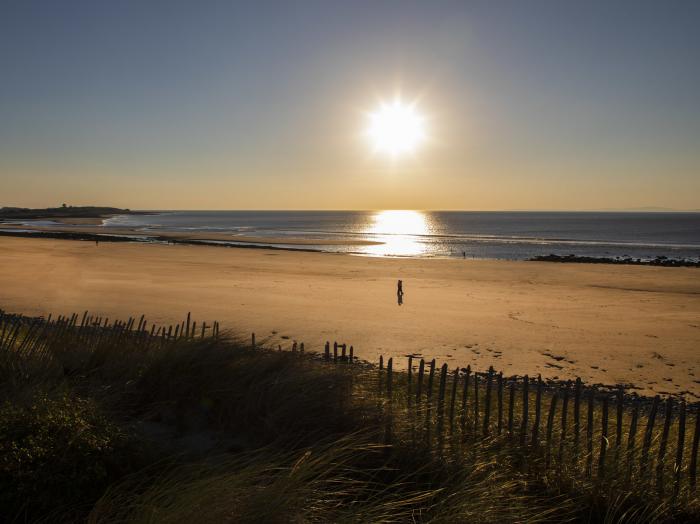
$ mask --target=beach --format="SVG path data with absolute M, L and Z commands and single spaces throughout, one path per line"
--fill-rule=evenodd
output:
M 700 274 L 698 269 L 489 260 L 431 259 L 365 257 L 339 254 L 181 245 L 100 242 L 0 237 L 0 308 L 30 315 L 66 314 L 88 310 L 93 314 L 123 319 L 144 314 L 150 323 L 171 324 L 181 321 L 189 311 L 197 322 L 219 321 L 223 329 L 247 337 L 254 331 L 259 341 L 288 349 L 295 339 L 311 351 L 322 351 L 325 341 L 352 344 L 358 357 L 375 363 L 380 355 L 395 358 L 395 367 L 405 368 L 407 354 L 485 371 L 490 365 L 507 375 L 516 374 L 562 380 L 579 376 L 587 383 L 622 384 L 641 394 L 684 394 L 700 399 Z M 403 279 L 404 305 L 397 305 L 396 282 Z

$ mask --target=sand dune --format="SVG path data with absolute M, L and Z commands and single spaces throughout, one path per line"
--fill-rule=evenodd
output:
M 331 254 L 175 245 L 149 245 L 126 243 L 95 243 L 63 240 L 0 237 L 0 307 L 33 315 L 90 310 L 98 314 L 123 318 L 144 312 L 152 322 L 175 323 L 189 311 L 199 320 L 219 320 L 223 327 L 245 333 L 255 331 L 259 338 L 288 346 L 295 339 L 318 351 L 326 340 L 351 343 L 360 357 L 374 361 L 379 354 L 400 356 L 398 367 L 405 366 L 403 355 L 416 354 L 457 365 L 471 365 L 484 370 L 490 365 L 509 374 L 537 374 L 558 379 L 580 376 L 588 382 L 632 384 L 641 393 L 682 393 L 700 397 L 700 269 L 497 261 L 386 259 Z M 404 305 L 396 305 L 396 279 L 404 280 Z

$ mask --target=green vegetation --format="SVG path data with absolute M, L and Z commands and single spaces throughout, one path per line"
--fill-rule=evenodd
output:
M 507 414 L 499 436 L 496 389 L 492 390 L 489 435 L 483 436 L 483 411 L 473 411 L 474 390 L 485 399 L 484 384 L 470 390 L 466 413 L 461 408 L 461 388 L 458 392 L 454 418 L 449 416 L 452 380 L 436 371 L 428 400 L 427 373 L 419 403 L 415 396 L 417 376 L 414 372 L 410 396 L 407 373 L 391 373 L 392 395 L 387 396 L 389 373 L 360 362 L 326 361 L 315 354 L 265 349 L 214 329 L 211 335 L 175 336 L 173 330 L 146 331 L 142 323 L 134 330 L 133 322 L 97 327 L 98 319 L 62 319 L 48 323 L 6 316 L 0 319 L 0 511 L 7 522 L 472 522 L 687 522 L 700 518 L 697 494 L 686 487 L 672 496 L 672 471 L 665 496 L 637 476 L 625 482 L 625 462 L 611 449 L 607 477 L 597 475 L 597 457 L 590 477 L 585 472 L 587 457 L 583 451 L 575 461 L 559 458 L 561 424 L 555 426 L 551 457 L 547 458 L 544 426 L 537 444 L 517 445 L 522 409 L 521 383 L 515 388 L 513 434 L 508 433 Z M 549 406 L 552 389 L 543 393 L 544 406 Z M 570 431 L 562 451 L 569 455 Z M 651 455 L 659 454 L 656 435 Z M 447 392 L 441 403 L 439 391 Z

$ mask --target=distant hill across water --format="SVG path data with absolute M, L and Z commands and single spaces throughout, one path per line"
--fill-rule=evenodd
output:
M 64 205 L 60 207 L 36 209 L 13 207 L 4 207 L 0 208 L 0 218 L 9 219 L 30 219 L 53 218 L 100 218 L 118 214 L 137 214 L 128 209 L 123 209 L 112 207 L 86 206 L 72 206 Z

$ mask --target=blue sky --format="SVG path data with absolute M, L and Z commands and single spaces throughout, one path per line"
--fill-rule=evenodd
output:
M 573 2 L 569 1 L 429 2 L 45 2 L 0 0 L 0 205 L 101 204 L 154 209 L 334 208 L 507 209 L 588 209 L 660 206 L 683 209 L 698 208 L 700 189 L 700 2 Z M 430 140 L 410 157 L 392 160 L 375 155 L 360 136 L 368 111 L 400 92 L 426 115 Z

